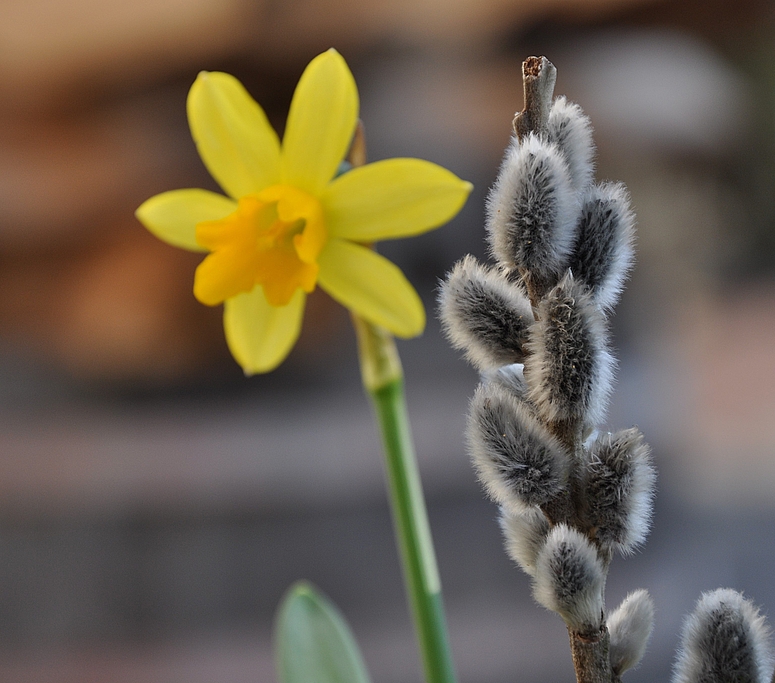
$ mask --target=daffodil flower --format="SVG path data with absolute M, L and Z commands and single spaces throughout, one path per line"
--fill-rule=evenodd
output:
M 357 123 L 359 103 L 355 81 L 344 59 L 333 48 L 313 59 L 304 72 L 294 94 L 282 144 L 263 111 L 234 76 L 217 72 L 200 72 L 188 95 L 187 112 L 192 135 L 204 164 L 228 196 L 200 189 L 173 190 L 150 198 L 137 209 L 136 216 L 153 234 L 170 244 L 190 250 L 210 252 L 195 271 L 194 296 L 205 305 L 224 304 L 224 325 L 227 345 L 247 374 L 270 371 L 283 361 L 299 336 L 306 296 L 318 285 L 358 316 L 403 338 L 421 334 L 425 323 L 424 309 L 416 292 L 396 266 L 369 247 L 375 241 L 421 234 L 448 221 L 460 210 L 472 186 L 440 166 L 417 159 L 390 159 L 361 166 L 337 177 L 337 171 L 350 146 Z

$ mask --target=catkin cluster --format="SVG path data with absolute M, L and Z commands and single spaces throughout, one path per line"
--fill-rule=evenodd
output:
M 530 58 L 524 63 L 526 108 L 515 120 L 515 131 L 487 205 L 487 235 L 494 264 L 485 264 L 468 255 L 455 265 L 440 288 L 439 311 L 447 337 L 481 373 L 481 382 L 471 402 L 467 434 L 474 466 L 487 493 L 499 506 L 507 553 L 532 578 L 535 600 L 565 619 L 578 683 L 614 683 L 641 659 L 653 626 L 653 604 L 646 590 L 633 591 L 611 614 L 606 613 L 604 599 L 605 576 L 614 551 L 627 554 L 644 541 L 649 529 L 655 478 L 648 447 L 636 428 L 601 434 L 595 429 L 603 419 L 612 384 L 614 360 L 609 347 L 607 319 L 619 297 L 633 257 L 634 218 L 624 185 L 594 182 L 591 124 L 580 108 L 561 97 L 551 100 L 555 69 L 545 58 Z M 721 589 L 704 594 L 686 621 L 672 683 L 775 683 L 768 627 L 756 607 L 735 590 Z M 528 103 L 528 80 L 533 77 L 533 103 Z
M 647 446 L 637 428 L 602 434 L 595 430 L 604 417 L 613 379 L 614 360 L 609 347 L 607 318 L 618 299 L 632 261 L 634 216 L 623 184 L 594 182 L 591 123 L 579 107 L 560 97 L 553 101 L 543 128 L 512 139 L 487 205 L 487 236 L 495 264 L 484 264 L 469 255 L 456 264 L 442 285 L 439 300 L 440 314 L 448 340 L 481 372 L 482 380 L 471 402 L 467 434 L 474 467 L 489 496 L 499 505 L 507 552 L 531 577 L 537 602 L 561 615 L 571 632 L 588 641 L 604 641 L 614 677 L 638 663 L 652 628 L 652 602 L 645 591 L 632 592 L 614 613 L 606 616 L 603 595 L 607 568 L 614 551 L 629 553 L 645 539 L 649 526 L 655 476 Z

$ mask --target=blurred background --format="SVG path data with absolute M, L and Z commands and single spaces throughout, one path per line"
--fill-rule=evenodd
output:
M 654 450 L 660 478 L 654 530 L 642 552 L 613 563 L 607 596 L 611 608 L 634 588 L 646 587 L 656 601 L 656 632 L 640 669 L 626 676 L 633 683 L 668 679 L 681 622 L 702 591 L 722 586 L 740 589 L 775 617 L 775 132 L 775 9 L 769 0 L 411 0 L 25 0 L 0 1 L 0 681 L 12 683 L 274 683 L 270 636 L 274 607 L 294 579 L 309 578 L 340 605 L 356 631 L 376 683 L 420 681 L 420 671 L 403 595 L 385 496 L 378 439 L 360 383 L 348 314 L 319 292 L 311 297 L 301 341 L 283 367 L 268 376 L 244 378 L 225 347 L 219 310 L 200 306 L 190 293 L 198 256 L 166 246 L 147 233 L 133 217 L 134 208 L 154 193 L 182 187 L 217 188 L 198 159 L 185 120 L 185 96 L 199 69 L 230 71 L 243 81 L 281 131 L 294 86 L 308 60 L 333 45 L 347 58 L 359 84 L 371 159 L 416 155 L 444 165 L 477 186 L 461 216 L 442 230 L 381 248 L 406 271 L 432 311 L 437 282 L 468 251 L 484 258 L 483 205 L 522 102 L 520 64 L 528 54 L 545 54 L 558 68 L 557 92 L 579 103 L 592 118 L 599 150 L 598 177 L 627 183 L 638 217 L 638 263 L 612 324 L 620 368 L 608 427 L 640 426 Z M 438 554 L 460 683 L 572 681 L 573 675 L 562 621 L 532 603 L 527 577 L 511 566 L 501 548 L 495 507 L 483 498 L 463 447 L 464 416 L 477 376 L 446 344 L 433 317 L 423 338 L 401 344 L 409 402 Z

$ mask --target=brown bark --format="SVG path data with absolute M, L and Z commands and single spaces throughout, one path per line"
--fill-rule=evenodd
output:
M 516 114 L 513 123 L 514 132 L 520 140 L 530 132 L 543 133 L 546 128 L 556 80 L 556 68 L 549 60 L 543 57 L 528 57 L 523 63 L 524 109 Z
M 605 623 L 597 633 L 583 634 L 569 629 L 570 645 L 577 683 L 612 683 L 612 675 L 609 652 L 610 637 Z

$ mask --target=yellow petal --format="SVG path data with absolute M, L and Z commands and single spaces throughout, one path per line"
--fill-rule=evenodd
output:
M 395 158 L 366 165 L 352 170 L 340 176 L 327 187 L 320 199 L 325 208 L 328 228 L 331 235 L 366 242 L 416 235 L 444 224 L 457 214 L 465 202 L 473 186 L 440 166 L 420 159 Z
M 193 251 L 206 251 L 196 240 L 195 236 L 197 223 L 205 221 L 218 220 L 237 210 L 237 203 L 227 197 L 201 189 L 182 189 L 162 193 L 147 200 L 137 209 L 135 214 L 138 219 L 152 234 L 171 245 Z
M 280 150 L 278 137 L 260 106 L 253 100 L 239 81 L 231 75 L 218 72 L 201 72 L 192 86 L 187 99 L 187 112 L 192 135 L 202 159 L 212 176 L 228 194 L 236 199 L 278 182 L 280 169 Z
M 333 239 L 326 244 L 319 257 L 320 270 L 318 282 L 332 297 L 368 321 L 383 326 L 399 337 L 411 337 L 419 335 L 423 331 L 425 323 L 425 313 L 421 300 L 414 289 L 397 266 L 368 248 L 341 240 Z
M 274 307 L 267 302 L 261 287 L 257 287 L 250 292 L 239 295 L 225 302 L 224 313 L 224 326 L 227 343 L 235 359 L 247 374 L 264 373 L 275 369 L 287 356 L 297 339 L 300 331 L 306 295 L 299 289 L 287 305 L 282 307 Z
M 346 63 L 339 53 L 331 49 L 312 60 L 302 75 L 294 94 L 283 139 L 282 160 L 282 182 L 305 190 L 314 195 L 318 195 L 333 176 L 348 150 L 356 125 L 359 106 L 357 88 L 353 77 Z

